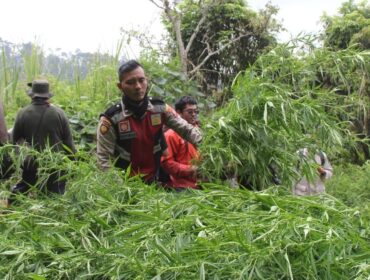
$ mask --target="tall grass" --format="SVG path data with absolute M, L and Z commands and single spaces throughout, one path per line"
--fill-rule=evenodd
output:
M 349 208 L 329 194 L 318 197 L 301 198 L 288 195 L 282 190 L 274 189 L 261 193 L 228 188 L 210 183 L 204 186 L 204 190 L 179 193 L 170 193 L 152 186 L 145 185 L 137 178 L 129 178 L 119 170 L 111 170 L 107 173 L 101 173 L 87 154 L 81 153 L 82 160 L 75 163 L 63 158 L 53 160 L 45 153 L 49 167 L 55 164 L 68 171 L 68 192 L 64 196 L 28 198 L 23 198 L 20 204 L 1 217 L 0 230 L 0 278 L 5 279 L 157 279 L 365 279 L 369 272 L 366 265 L 370 257 L 368 219 L 364 220 L 360 211 Z
M 355 192 L 366 193 L 358 197 L 362 207 L 356 208 L 356 197 L 345 193 L 346 184 L 351 184 L 351 177 L 335 167 L 335 177 L 327 187 L 329 194 L 313 197 L 292 197 L 287 187 L 273 187 L 260 192 L 253 192 L 243 189 L 231 189 L 215 182 L 222 173 L 224 168 L 236 168 L 241 172 L 248 170 L 265 187 L 269 186 L 267 163 L 276 163 L 286 178 L 296 167 L 295 149 L 306 145 L 313 146 L 321 144 L 332 153 L 341 139 L 336 132 L 338 128 L 331 116 L 323 114 L 334 109 L 334 101 L 327 91 L 316 88 L 312 81 L 315 71 L 306 69 L 304 61 L 273 52 L 265 56 L 248 72 L 241 74 L 235 83 L 233 101 L 202 126 L 207 134 L 201 147 L 204 163 L 201 168 L 208 173 L 211 182 L 203 184 L 203 190 L 191 190 L 181 193 L 168 192 L 156 186 L 145 185 L 139 178 L 129 178 L 126 173 L 116 169 L 103 173 L 96 167 L 93 142 L 99 114 L 121 95 L 115 87 L 116 80 L 117 56 L 108 62 L 97 59 L 91 66 L 91 72 L 84 80 L 77 75 L 73 84 L 48 76 L 54 93 L 53 102 L 62 107 L 70 118 L 80 151 L 75 162 L 64 155 L 48 151 L 38 154 L 40 165 L 39 183 L 45 181 L 50 169 L 62 169 L 66 174 L 68 192 L 62 196 L 46 196 L 34 187 L 30 196 L 20 196 L 18 204 L 0 214 L 0 279 L 8 279 L 358 279 L 368 279 L 370 274 L 369 221 L 367 195 L 368 179 L 355 181 Z M 171 93 L 194 88 L 190 85 L 181 86 L 181 79 L 176 71 L 163 78 L 160 71 L 156 72 L 157 65 L 151 65 L 153 81 L 165 97 Z M 8 197 L 10 188 L 20 177 L 20 166 L 27 151 L 12 151 L 16 169 L 14 176 L 0 185 L 0 197 Z M 316 132 L 311 139 L 301 139 L 303 129 L 310 132 L 314 127 Z M 354 170 L 357 178 L 367 178 L 368 168 Z M 17 94 L 29 101 L 18 81 Z M 17 108 L 12 97 L 8 99 L 10 108 Z M 9 110 L 10 118 L 15 115 L 17 110 Z M 278 71 L 283 64 L 283 71 Z
M 10 104 L 11 101 L 16 103 L 18 105 L 20 104 L 20 100 L 16 95 L 16 91 L 18 84 L 19 80 L 20 66 L 17 61 L 9 61 L 6 52 L 4 45 L 1 50 L 1 56 L 0 79 L 0 97 L 3 101 L 6 106 Z
M 328 183 L 327 189 L 330 194 L 338 198 L 342 201 L 347 205 L 351 207 L 360 209 L 365 210 L 364 208 L 369 206 L 370 198 L 370 189 L 368 188 L 370 180 L 370 162 L 368 162 L 362 166 L 360 166 L 349 164 L 345 165 L 337 166 L 335 171 L 335 175 Z M 366 210 L 369 214 L 370 211 Z
M 40 75 L 45 75 L 44 70 L 43 63 L 44 55 L 43 51 L 41 47 L 35 44 L 31 44 L 29 49 L 24 49 L 22 55 L 24 64 L 23 67 L 26 81 L 31 82 L 36 78 L 40 78 Z
M 364 107 L 370 108 L 369 99 L 362 94 L 364 78 L 369 72 L 368 53 L 364 52 L 359 53 L 351 49 L 336 53 L 324 49 L 299 55 L 296 54 L 296 46 L 281 45 L 257 59 L 256 63 L 235 78 L 233 90 L 234 96 L 227 105 L 219 110 L 205 126 L 205 138 L 201 150 L 203 160 L 201 168 L 208 178 L 213 179 L 238 174 L 241 179 L 248 179 L 256 189 L 262 189 L 271 185 L 272 173 L 268 165 L 275 166 L 285 185 L 290 186 L 297 176 L 296 167 L 299 160 L 296 150 L 307 146 L 313 150 L 320 149 L 327 152 L 331 159 L 342 158 L 344 147 L 349 150 L 354 147 L 359 138 L 355 138 L 349 131 L 355 121 L 366 124 L 368 116 Z M 340 88 L 347 86 L 351 88 L 347 95 L 337 94 Z M 352 155 L 347 155 L 343 160 L 350 160 Z M 357 114 L 360 110 L 364 114 Z
M 82 75 L 80 67 L 85 66 L 76 60 L 68 62 L 72 65 L 61 65 L 65 68 L 74 68 L 73 75 L 74 73 L 73 82 L 60 79 L 61 73 L 57 76 L 53 76 L 47 73 L 44 64 L 44 53 L 41 47 L 35 44 L 24 48 L 21 55 L 14 50 L 13 56 L 7 56 L 4 47 L 2 51 L 0 73 L 0 89 L 1 95 L 5 100 L 4 110 L 6 111 L 6 117 L 9 129 L 11 128 L 16 114 L 19 109 L 30 102 L 29 97 L 25 94 L 28 89 L 26 84 L 36 78 L 45 78 L 49 80 L 51 86 L 51 90 L 54 94 L 51 102 L 63 108 L 69 117 L 73 127 L 74 137 L 81 149 L 94 150 L 93 144 L 96 127 L 99 115 L 111 104 L 120 98 L 120 94 L 116 86 L 117 75 L 116 70 L 118 66 L 118 59 L 121 55 L 123 47 L 121 43 L 117 45 L 116 53 L 111 55 L 98 53 L 94 55 L 94 59 L 90 61 L 89 70 L 86 78 Z

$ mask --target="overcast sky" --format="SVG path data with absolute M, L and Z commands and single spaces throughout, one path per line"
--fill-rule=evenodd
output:
M 46 50 L 60 48 L 64 51 L 73 52 L 78 49 L 84 52 L 105 51 L 114 53 L 116 45 L 120 38 L 120 28 L 128 29 L 132 28 L 146 30 L 152 33 L 159 34 L 161 29 L 160 16 L 160 10 L 148 0 L 65 0 L 61 1 L 51 0 L 6 0 L 1 2 L 0 31 L 0 38 L 14 43 L 27 42 L 36 42 Z M 301 32 L 317 32 L 319 28 L 318 21 L 325 10 L 330 15 L 336 14 L 343 0 L 270 0 L 273 4 L 280 7 L 278 17 L 289 32 L 278 36 L 283 39 L 287 39 Z M 267 0 L 248 0 L 249 5 L 255 9 L 263 8 Z M 136 51 L 131 50 L 133 56 Z

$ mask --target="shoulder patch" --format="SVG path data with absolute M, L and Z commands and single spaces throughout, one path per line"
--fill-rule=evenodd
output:
M 176 116 L 178 116 L 178 114 L 172 107 L 167 104 L 166 105 L 165 111 L 172 114 Z
M 99 130 L 102 135 L 106 134 L 109 130 L 111 126 L 111 122 L 107 118 L 103 116 L 102 118 L 101 116 Z
M 321 161 L 321 166 L 324 166 L 326 161 L 326 156 L 324 152 L 320 150 L 318 153 Z
M 150 97 L 149 100 L 153 105 L 165 105 L 165 102 L 159 98 L 157 97 Z
M 119 102 L 115 104 L 114 105 L 107 109 L 103 115 L 108 117 L 109 118 L 113 117 L 113 115 L 122 110 L 122 107 L 120 102 Z

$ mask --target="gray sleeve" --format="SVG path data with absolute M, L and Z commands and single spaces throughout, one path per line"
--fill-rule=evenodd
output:
M 323 155 L 325 160 L 324 164 L 322 166 L 326 172 L 325 177 L 325 179 L 330 179 L 328 178 L 332 177 L 333 173 L 333 168 L 326 154 L 327 153 L 322 152 Z
M 98 167 L 102 170 L 107 170 L 111 165 L 111 160 L 114 155 L 114 151 L 116 143 L 116 137 L 117 139 L 116 133 L 110 121 L 106 117 L 102 117 L 99 121 L 97 132 L 97 159 Z

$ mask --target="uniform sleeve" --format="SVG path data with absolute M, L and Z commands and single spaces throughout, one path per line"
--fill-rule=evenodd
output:
M 104 116 L 100 118 L 97 131 L 97 155 L 98 167 L 102 170 L 107 170 L 111 165 L 110 160 L 114 155 L 114 150 L 117 136 L 111 123 L 109 119 Z
M 168 155 L 162 157 L 161 164 L 163 168 L 168 174 L 178 178 L 185 178 L 192 177 L 195 175 L 191 164 L 184 164 L 176 161 L 176 156 L 178 152 L 181 147 L 181 139 L 175 134 L 168 130 L 165 134 L 166 141 L 168 146 Z
M 179 116 L 174 109 L 167 105 L 166 104 L 165 115 L 165 124 L 170 128 L 171 128 L 186 140 L 196 146 L 202 141 L 202 136 L 201 132 L 199 128 L 190 124 Z
M 326 154 L 327 153 L 322 152 L 323 156 L 325 160 L 324 164 L 322 166 L 324 169 L 326 173 L 325 175 L 325 179 L 328 179 L 332 177 L 333 173 L 333 169 L 331 164 Z

